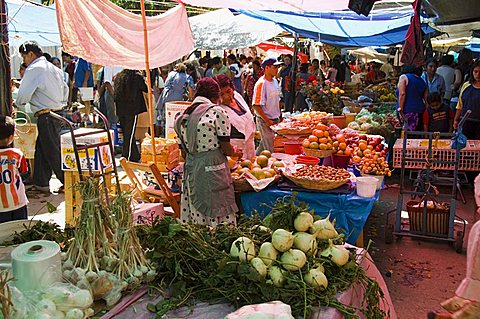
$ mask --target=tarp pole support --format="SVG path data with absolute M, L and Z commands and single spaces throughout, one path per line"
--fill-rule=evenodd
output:
M 145 0 L 140 0 L 143 27 L 144 39 L 145 61 L 145 66 L 146 72 L 148 93 L 147 95 L 149 116 L 150 120 L 150 133 L 152 141 L 153 156 L 153 160 L 156 165 L 157 163 L 156 149 L 155 140 L 155 128 L 154 123 L 155 119 L 154 117 L 153 102 L 151 82 L 151 75 L 149 63 L 149 54 L 148 37 L 146 21 Z
M 295 104 L 296 100 L 296 85 L 297 69 L 297 65 L 298 57 L 297 57 L 299 49 L 298 36 L 297 34 L 293 34 L 294 36 L 294 51 L 292 59 L 292 62 L 291 75 L 292 73 L 290 85 L 292 97 L 292 113 L 293 111 L 293 105 Z
M 0 69 L 4 71 L 0 76 L 0 115 L 11 115 L 12 109 L 11 91 L 10 80 L 11 75 L 10 64 L 9 44 L 8 31 L 8 20 L 6 8 L 6 0 L 0 0 L 0 65 Z

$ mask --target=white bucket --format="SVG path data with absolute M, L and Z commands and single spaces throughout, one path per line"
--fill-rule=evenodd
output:
M 357 184 L 357 195 L 361 197 L 370 198 L 374 196 L 376 192 L 377 183 L 378 181 L 376 178 L 372 177 L 358 177 L 356 178 Z
M 362 175 L 362 176 L 375 178 L 377 181 L 376 191 L 377 190 L 381 190 L 385 175 L 371 175 L 365 174 L 367 175 Z

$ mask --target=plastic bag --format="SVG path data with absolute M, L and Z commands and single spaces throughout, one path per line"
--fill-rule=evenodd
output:
M 272 301 L 272 302 L 260 304 L 250 305 L 244 306 L 232 313 L 226 316 L 225 319 L 244 319 L 263 318 L 267 319 L 271 318 L 282 319 L 294 319 L 291 313 L 291 308 L 290 306 L 279 301 Z
M 467 138 L 462 132 L 462 131 L 461 127 L 459 127 L 456 134 L 455 135 L 452 139 L 451 148 L 455 150 L 460 150 L 466 147 L 467 143 Z
M 28 318 L 37 319 L 64 319 L 62 318 L 74 319 L 78 318 L 82 319 L 93 315 L 93 311 L 89 307 L 93 304 L 93 300 L 90 290 L 80 289 L 73 285 L 68 283 L 56 283 L 42 291 L 32 291 L 25 294 L 12 285 L 11 289 L 12 293 L 12 319 L 23 319 Z

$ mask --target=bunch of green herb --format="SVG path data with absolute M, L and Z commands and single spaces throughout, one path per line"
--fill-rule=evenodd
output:
M 383 292 L 375 281 L 367 276 L 361 267 L 354 260 L 358 259 L 355 251 L 351 251 L 351 261 L 341 268 L 326 257 L 309 257 L 307 265 L 299 272 L 285 272 L 286 283 L 281 287 L 275 287 L 269 280 L 265 280 L 250 264 L 240 262 L 229 254 L 231 245 L 238 237 L 245 236 L 253 240 L 257 248 L 265 241 L 271 240 L 271 234 L 254 225 L 262 224 L 258 216 L 239 220 L 237 227 L 230 224 L 221 224 L 215 228 L 193 224 L 182 225 L 176 220 L 170 218 L 154 221 L 147 240 L 151 251 L 148 256 L 157 266 L 158 276 L 158 288 L 168 297 L 156 305 L 150 304 L 147 308 L 156 313 L 158 319 L 171 309 L 185 305 L 191 305 L 200 301 L 212 303 L 228 302 L 236 307 L 278 300 L 290 305 L 294 316 L 308 318 L 313 314 L 315 307 L 326 306 L 336 308 L 347 318 L 359 318 L 359 313 L 363 313 L 367 319 L 378 319 L 388 317 L 380 307 L 380 302 L 383 297 Z M 296 206 L 294 198 L 285 198 L 276 202 L 272 209 L 273 214 L 269 222 L 272 228 L 293 225 L 292 216 L 296 216 L 297 212 L 308 210 L 308 206 L 302 202 Z M 359 284 L 364 287 L 365 294 L 362 309 L 357 309 L 339 302 L 336 298 L 337 294 L 346 290 L 354 284 Z M 317 263 L 323 264 L 329 283 L 327 289 L 321 291 L 308 286 L 302 278 Z M 281 223 L 282 215 L 285 220 Z
M 13 236 L 12 240 L 3 243 L 3 245 L 16 245 L 31 241 L 38 240 L 47 240 L 56 242 L 60 244 L 65 248 L 68 248 L 69 240 L 73 237 L 74 233 L 72 228 L 67 227 L 63 231 L 58 224 L 47 222 L 40 221 L 32 222 L 31 221 L 23 225 L 25 229 L 20 232 L 15 232 Z

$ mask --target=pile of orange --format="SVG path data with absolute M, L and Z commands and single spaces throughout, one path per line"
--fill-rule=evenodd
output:
M 333 145 L 333 141 L 329 134 L 328 129 L 326 125 L 320 123 L 316 125 L 311 135 L 307 138 L 303 140 L 302 145 L 304 148 L 324 150 L 333 150 L 334 146 Z

